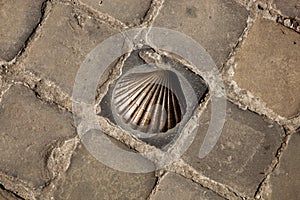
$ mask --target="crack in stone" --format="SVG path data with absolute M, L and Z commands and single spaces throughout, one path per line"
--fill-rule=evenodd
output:
M 224 184 L 215 181 L 203 175 L 191 166 L 181 159 L 166 168 L 168 171 L 173 172 L 191 180 L 197 183 L 203 187 L 215 192 L 221 196 L 227 199 L 238 200 L 245 199 L 249 199 L 249 197 L 244 196 L 237 191 L 230 187 Z
M 0 173 L 0 182 L 6 190 L 11 192 L 12 193 L 17 195 L 24 199 L 37 200 L 36 197 L 37 196 L 39 195 L 40 191 L 40 189 L 36 188 L 31 188 L 26 182 L 15 177 L 10 176 L 2 173 L 1 171 Z
M 61 88 L 54 83 L 48 80 L 40 78 L 29 71 L 16 71 L 12 74 L 16 76 L 16 80 L 24 84 L 31 89 L 44 101 L 56 104 L 61 107 L 71 111 L 71 97 L 64 92 Z M 292 132 L 300 128 L 300 116 L 288 120 L 277 115 L 266 107 L 265 103 L 258 99 L 248 92 L 241 89 L 234 83 L 229 81 L 228 84 L 232 90 L 229 96 L 232 102 L 244 109 L 249 109 L 259 114 L 262 114 L 275 121 L 287 127 L 288 131 Z M 202 175 L 181 159 L 168 169 L 196 182 L 202 186 L 214 191 L 224 197 L 231 199 L 245 199 L 249 197 L 243 196 L 233 189 L 227 186 L 212 180 Z M 68 169 L 71 157 L 75 147 L 79 143 L 78 138 L 64 141 L 63 145 L 52 150 L 48 163 L 48 167 L 53 173 L 55 177 Z M 117 30 L 122 31 L 131 27 L 109 15 L 100 12 L 84 4 L 78 0 L 61 0 L 64 2 L 70 2 L 79 8 L 88 13 L 93 17 L 100 21 L 108 24 Z M 43 25 L 49 14 L 55 1 L 46 0 L 43 4 L 42 15 L 39 22 L 30 35 L 24 46 L 13 60 L 7 64 L 14 65 L 20 60 L 24 53 L 34 42 L 39 35 Z M 235 63 L 234 59 L 236 51 L 247 36 L 248 32 L 254 21 L 258 16 L 254 3 L 252 0 L 247 3 L 247 10 L 250 10 L 253 16 L 249 17 L 246 28 L 233 49 L 226 62 L 227 72 L 233 72 Z M 40 191 L 34 191 L 28 187 L 21 181 L 14 178 L 5 176 L 0 174 L 0 178 L 1 182 L 5 182 L 5 188 L 8 188 L 8 191 L 19 191 L 21 198 L 30 199 L 35 199 L 36 194 Z M 141 152 L 146 152 L 153 149 L 153 147 L 127 134 L 120 134 L 118 127 L 114 127 L 112 132 L 108 131 L 110 136 Z M 291 135 L 287 135 L 276 155 L 274 163 L 271 164 L 270 169 L 266 177 L 259 186 L 256 193 L 256 198 L 261 197 L 266 190 L 266 183 L 271 175 L 279 164 L 282 153 L 287 147 Z M 295 26 L 293 21 L 289 22 L 285 20 L 295 20 L 284 16 L 275 9 L 268 5 L 266 9 L 267 14 L 263 16 L 276 22 L 300 32 L 299 26 Z M 163 5 L 164 0 L 153 0 L 145 16 L 141 25 L 143 27 L 150 27 L 158 16 L 159 12 Z M 46 190 L 52 191 L 55 187 L 51 182 Z M 107 123 L 106 127 L 113 127 L 106 121 L 101 118 L 102 123 Z M 155 188 L 159 185 L 159 178 L 152 192 L 155 192 Z M 8 86 L 7 90 L 2 91 L 0 97 L 10 88 Z M 64 156 L 62 152 L 67 152 Z M 150 194 L 149 199 L 152 199 Z M 70 144 L 73 142 L 77 144 Z
M 5 93 L 10 89 L 11 85 L 12 84 L 8 84 L 2 76 L 0 74 L 0 104 L 2 101 L 2 99 Z
M 40 198 L 45 199 L 52 199 L 53 197 L 53 193 L 56 191 L 57 187 L 57 182 L 61 179 L 63 174 L 67 171 L 71 163 L 71 159 L 74 152 L 80 142 L 80 140 L 78 136 L 75 137 L 70 139 L 68 139 L 63 141 L 58 144 L 54 148 L 50 150 L 50 152 L 49 156 L 47 160 L 47 168 L 50 172 L 51 173 L 53 178 L 51 179 L 46 187 L 44 187 L 41 195 Z
M 7 190 L 0 182 L 0 189 L 3 190 L 7 192 L 16 198 L 23 200 L 26 200 L 20 196 L 12 191 L 11 190 Z
M 146 13 L 143 19 L 144 19 L 141 25 L 141 27 L 151 27 L 155 20 L 159 14 L 160 11 L 163 6 L 165 0 L 152 0 L 150 7 Z
M 83 3 L 82 1 L 78 0 L 62 0 L 63 3 L 70 3 L 74 5 L 81 10 L 85 12 L 91 16 L 98 21 L 103 22 L 109 25 L 114 29 L 118 31 L 123 31 L 129 28 L 126 24 L 115 18 L 105 13 L 103 13 Z
M 285 137 L 282 142 L 276 153 L 276 155 L 272 163 L 269 167 L 266 177 L 263 179 L 259 185 L 255 194 L 255 199 L 259 199 L 263 198 L 264 200 L 264 196 L 265 196 L 271 193 L 269 186 L 269 179 L 272 174 L 278 167 L 280 163 L 280 159 L 284 151 L 287 149 L 289 141 L 290 141 L 292 134 L 290 131 Z
M 72 101 L 70 96 L 62 89 L 53 82 L 49 80 L 42 78 L 41 78 L 37 75 L 27 70 L 16 68 L 11 68 L 9 73 L 7 74 L 6 78 L 11 80 L 9 81 L 15 84 L 17 83 L 22 84 L 30 89 L 35 93 L 38 98 L 46 102 L 55 104 L 56 105 L 61 109 L 65 109 L 70 112 L 71 112 L 72 108 Z
M 15 58 L 10 61 L 9 64 L 12 65 L 18 63 L 19 59 L 22 59 L 24 52 L 26 52 L 27 49 L 30 48 L 34 41 L 38 38 L 42 28 L 42 26 L 48 17 L 50 12 L 51 12 L 52 8 L 51 0 L 46 0 L 42 3 L 41 12 L 41 16 L 38 23 L 37 24 L 25 42 L 23 47 L 18 53 L 15 57 Z
M 153 197 L 158 190 L 158 188 L 161 182 L 165 177 L 167 174 L 166 172 L 162 172 L 164 173 L 158 176 L 155 184 L 154 187 L 149 195 L 146 199 L 147 200 L 152 200 Z
M 103 98 L 109 89 L 109 87 L 115 79 L 116 80 L 121 74 L 121 70 L 123 66 L 126 61 L 130 56 L 132 52 L 129 52 L 121 57 L 114 66 L 110 70 L 109 75 L 106 77 L 104 78 L 108 78 L 100 85 L 98 85 L 97 90 L 95 105 L 96 105 L 96 113 L 100 113 L 101 109 L 100 106 L 99 106 Z M 103 90 L 105 91 L 100 91 Z

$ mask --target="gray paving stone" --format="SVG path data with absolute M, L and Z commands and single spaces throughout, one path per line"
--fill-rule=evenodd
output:
M 87 15 L 81 12 L 72 6 L 58 3 L 53 9 L 50 15 L 42 28 L 42 32 L 40 38 L 37 39 L 28 51 L 25 59 L 24 60 L 24 64 L 26 68 L 47 78 L 54 81 L 59 85 L 67 92 L 71 94 L 77 71 L 89 52 L 104 40 L 115 33 L 117 33 L 108 26 L 109 25 L 98 23 Z
M 289 0 L 288 2 L 284 0 L 274 0 L 273 5 L 274 3 L 275 8 L 276 8 L 284 15 L 294 18 L 296 17 L 300 19 L 300 4 L 299 0 Z
M 21 0 L 23 1 L 15 0 L 6 1 L 2 0 L 0 2 L 0 58 L 1 58 L 7 61 L 13 59 L 23 46 L 25 42 L 32 32 L 33 30 L 40 20 L 43 0 L 34 0 L 36 1 L 28 0 Z
M 58 189 L 55 193 L 54 198 L 59 199 L 72 200 L 87 199 L 91 200 L 96 199 L 145 199 L 149 196 L 155 184 L 156 180 L 154 173 L 140 174 L 134 174 L 122 172 L 108 167 L 90 155 L 84 146 L 80 145 L 75 152 L 72 158 L 70 167 L 66 173 L 65 177 L 62 178 L 57 187 Z
M 236 44 L 246 25 L 247 18 L 248 14 L 246 9 L 236 2 L 231 0 L 213 0 L 209 1 L 203 0 L 192 0 L 188 1 L 182 0 L 175 1 L 171 0 L 166 0 L 154 24 L 154 26 L 160 27 L 164 27 L 179 31 L 191 37 L 204 47 L 213 58 L 218 67 L 222 66 L 232 49 Z
M 72 124 L 73 120 L 71 114 L 61 111 L 55 106 L 42 103 L 41 101 L 37 99 L 33 92 L 22 86 L 15 85 L 4 95 L 1 103 L 0 112 L 0 120 L 1 124 L 0 129 L 0 161 L 0 171 L 7 174 L 21 179 L 29 183 L 30 186 L 35 187 L 43 186 L 49 179 L 50 175 L 45 168 L 46 158 L 47 152 L 51 145 L 52 144 L 60 139 L 67 138 L 76 134 Z
M 270 108 L 280 115 L 286 117 L 291 117 L 300 112 L 300 90 L 299 86 L 300 82 L 300 69 L 299 65 L 300 61 L 300 35 L 291 30 L 266 19 L 258 19 L 249 32 L 249 34 L 241 48 L 237 54 L 237 64 L 233 78 L 241 88 L 249 90 L 252 93 L 257 97 L 261 98 L 267 105 Z
M 152 197 L 153 200 L 193 200 L 197 199 L 206 200 L 226 200 L 215 193 L 209 190 L 202 187 L 196 183 L 181 176 L 173 173 L 168 173 L 161 181 L 158 187 L 156 192 Z
M 280 145 L 283 131 L 278 125 L 267 123 L 262 117 L 251 112 L 238 109 L 238 107 L 228 102 L 227 107 L 227 112 L 225 124 L 222 130 L 222 134 L 218 142 L 214 148 L 205 158 L 201 159 L 198 157 L 201 144 L 202 144 L 208 128 L 210 120 L 210 106 L 205 110 L 200 119 L 198 132 L 196 137 L 192 144 L 186 153 L 184 154 L 183 159 L 193 166 L 197 170 L 206 176 L 212 179 L 228 185 L 242 193 L 249 196 L 253 196 L 260 182 L 263 180 L 265 171 L 275 157 L 276 152 Z
M 271 181 L 272 200 L 284 200 L 282 199 L 296 200 L 300 199 L 300 192 L 299 188 L 300 182 L 300 176 L 299 172 L 300 158 L 299 156 L 300 152 L 299 146 L 300 142 L 300 133 L 297 133 L 292 136 L 287 149 L 283 154 L 280 160 L 279 168 L 275 170 L 271 177 Z
M 151 0 L 125 0 L 127 1 L 121 0 L 84 0 L 82 2 L 103 13 L 106 13 L 110 15 L 127 24 L 137 24 L 141 23 L 141 19 L 145 16 L 149 8 L 150 8 Z

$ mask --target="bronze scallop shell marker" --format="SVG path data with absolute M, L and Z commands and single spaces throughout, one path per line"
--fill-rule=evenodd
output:
M 126 74 L 118 80 L 112 95 L 112 103 L 117 114 L 124 124 L 135 130 L 142 131 L 140 132 L 153 134 L 166 132 L 176 127 L 178 123 L 180 123 L 186 111 L 186 102 L 179 79 L 176 73 L 170 70 L 160 69 L 148 72 L 137 72 Z

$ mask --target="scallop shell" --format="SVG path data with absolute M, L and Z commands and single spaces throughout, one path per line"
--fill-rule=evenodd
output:
M 120 78 L 115 87 L 112 98 L 113 105 L 119 118 L 133 129 L 146 133 L 157 133 L 166 132 L 175 127 L 181 120 L 186 111 L 186 102 L 179 79 L 176 73 L 170 70 L 155 70 L 155 71 L 140 73 L 131 73 Z

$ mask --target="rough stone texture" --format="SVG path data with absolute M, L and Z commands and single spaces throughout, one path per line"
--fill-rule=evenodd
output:
M 274 3 L 273 1 L 275 8 L 277 8 L 283 15 L 288 16 L 294 18 L 296 17 L 300 19 L 300 1 L 298 0 L 289 0 L 288 2 L 285 0 L 274 0 Z
M 226 200 L 215 193 L 204 188 L 190 180 L 187 179 L 179 175 L 173 173 L 169 173 L 162 179 L 158 187 L 156 192 L 152 197 L 153 200 L 184 200 L 182 199 L 189 200 L 199 199 L 204 200 Z
M 5 190 L 3 190 L 0 186 L 0 199 L 3 200 L 19 200 L 19 198 L 18 198 L 11 193 Z
M 300 35 L 289 29 L 268 20 L 262 19 L 258 19 L 254 24 L 249 34 L 237 55 L 237 66 L 234 75 L 234 79 L 241 88 L 248 90 L 256 96 L 261 98 L 261 99 L 268 104 L 266 105 L 282 116 L 287 117 L 293 116 L 300 112 L 300 90 L 299 86 L 300 82 L 300 69 L 299 65 L 300 61 Z
M 72 90 L 77 71 L 88 53 L 95 47 L 108 37 L 115 33 L 108 25 L 97 22 L 87 15 L 81 12 L 72 6 L 63 4 L 55 5 L 49 17 L 42 28 L 42 31 L 40 37 L 32 46 L 29 50 L 25 59 L 24 60 L 24 64 L 26 68 L 42 75 L 55 82 L 70 94 Z
M 137 24 L 141 22 L 141 20 L 146 14 L 149 8 L 150 8 L 151 0 L 125 0 L 127 1 L 121 0 L 101 0 L 103 1 L 95 0 L 84 0 L 82 2 L 103 13 L 106 13 L 110 15 L 127 24 Z
M 191 37 L 206 49 L 216 63 L 218 67 L 222 66 L 232 49 L 234 47 L 246 26 L 246 23 L 248 14 L 246 9 L 236 2 L 229 0 L 213 0 L 209 1 L 203 0 L 192 0 L 188 1 L 182 0 L 175 1 L 171 0 L 166 0 L 163 7 L 154 24 L 154 26 L 170 28 L 184 33 Z
M 298 155 L 300 154 L 299 143 L 300 145 L 300 133 L 295 133 L 292 137 L 289 143 L 287 150 L 283 154 L 280 160 L 280 165 L 271 176 L 271 180 L 272 200 L 281 200 L 283 199 L 296 200 L 300 199 L 300 192 L 299 188 L 300 182 L 300 176 L 299 172 L 300 158 Z
M 88 151 L 81 144 L 73 155 L 70 167 L 58 185 L 58 189 L 54 195 L 55 199 L 95 199 L 146 199 L 149 195 L 155 184 L 156 180 L 154 173 L 142 174 L 132 174 L 118 171 L 110 168 L 100 162 L 90 155 Z
M 19 178 L 28 182 L 30 186 L 35 187 L 42 186 L 49 180 L 50 176 L 45 167 L 46 154 L 51 145 L 60 139 L 63 139 L 72 136 L 76 134 L 72 124 L 72 116 L 68 113 L 60 111 L 55 105 L 48 105 L 43 103 L 37 99 L 33 92 L 22 86 L 15 85 L 4 95 L 0 109 L 0 120 L 1 124 L 0 129 L 0 161 L 0 171 L 9 175 Z
M 14 58 L 14 57 L 20 50 L 40 20 L 42 4 L 44 0 L 34 0 L 36 1 L 28 0 L 21 0 L 23 1 L 15 0 L 1 0 L 0 3 L 0 58 L 8 61 Z
M 218 142 L 214 148 L 204 159 L 200 159 L 198 156 L 200 148 L 207 131 L 210 120 L 210 105 L 205 111 L 200 119 L 198 132 L 196 137 L 188 151 L 184 154 L 183 158 L 197 170 L 212 179 L 228 185 L 246 195 L 253 196 L 259 184 L 264 177 L 264 173 L 274 158 L 277 150 L 280 146 L 282 130 L 277 124 L 270 124 L 264 121 L 261 116 L 255 114 L 249 111 L 243 111 L 233 104 L 228 102 L 227 107 L 227 112 L 225 124 Z

